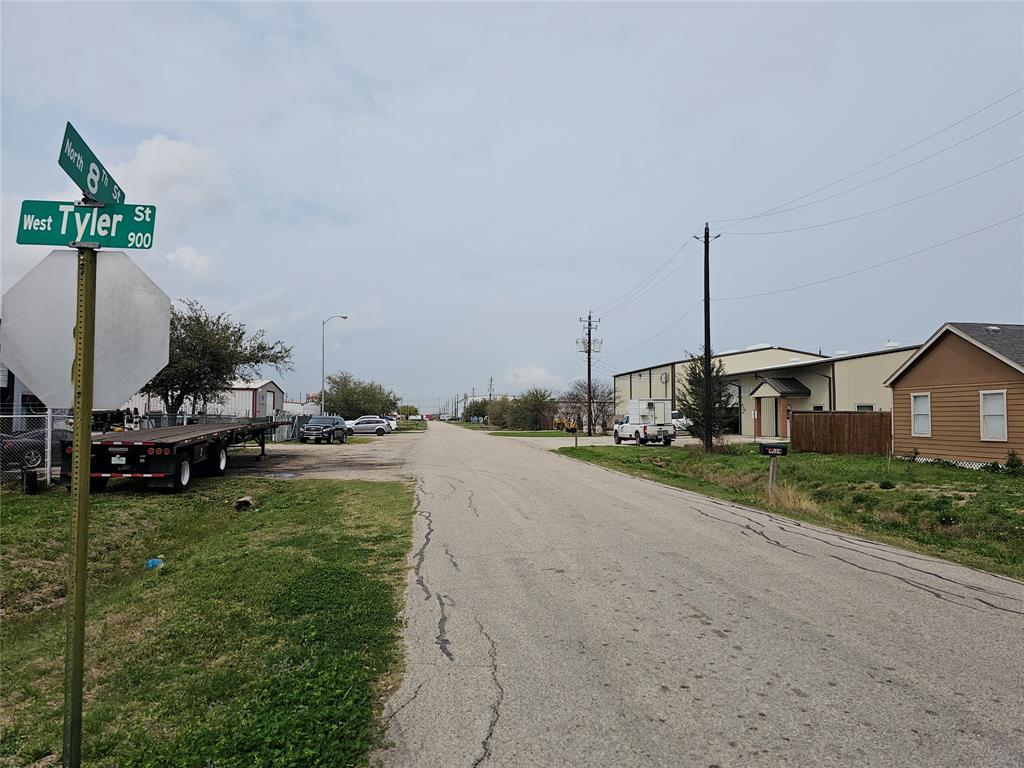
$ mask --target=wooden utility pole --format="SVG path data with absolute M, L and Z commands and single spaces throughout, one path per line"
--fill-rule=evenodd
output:
M 594 326 L 601 321 L 592 319 L 592 312 L 588 311 L 586 319 L 580 317 L 580 323 L 586 323 L 586 337 L 583 343 L 587 356 L 587 432 L 588 436 L 593 436 L 593 403 L 592 380 L 592 360 L 594 340 L 592 334 Z
M 703 237 L 704 247 L 704 354 L 703 358 L 704 390 L 703 396 L 704 406 L 704 446 L 705 452 L 710 453 L 713 449 L 712 420 L 713 415 L 712 398 L 711 363 L 710 299 L 709 259 L 710 253 L 710 241 L 720 236 L 711 237 L 708 223 L 706 223 Z

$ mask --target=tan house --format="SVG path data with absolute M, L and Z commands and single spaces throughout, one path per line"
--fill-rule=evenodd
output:
M 1011 449 L 1024 456 L 1024 325 L 1004 325 L 972 323 L 946 323 L 885 381 L 893 394 L 893 453 L 899 455 L 913 455 L 974 463 L 1004 462 Z

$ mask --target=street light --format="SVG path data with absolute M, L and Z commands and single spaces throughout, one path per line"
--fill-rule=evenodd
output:
M 320 407 L 320 416 L 324 415 L 325 383 L 325 329 L 326 325 L 330 320 L 337 319 L 347 320 L 349 316 L 343 315 L 334 315 L 322 321 L 322 369 Z

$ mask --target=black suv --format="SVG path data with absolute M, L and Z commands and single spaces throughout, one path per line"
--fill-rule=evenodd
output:
M 337 441 L 343 443 L 347 442 L 346 423 L 341 417 L 327 416 L 315 416 L 306 424 L 301 427 L 299 437 L 300 442 L 304 443 L 311 439 L 316 443 Z

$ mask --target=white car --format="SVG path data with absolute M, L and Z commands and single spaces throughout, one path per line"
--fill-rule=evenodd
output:
M 387 421 L 390 426 L 390 430 L 393 431 L 397 430 L 398 426 L 398 419 L 393 416 L 383 416 L 382 418 Z
M 688 434 L 690 424 L 690 420 L 684 417 L 680 411 L 674 410 L 671 413 L 671 419 L 676 431 L 677 435 L 682 434 Z
M 357 434 L 375 434 L 380 437 L 392 431 L 391 424 L 379 416 L 364 416 L 347 423 L 347 433 L 351 436 Z

